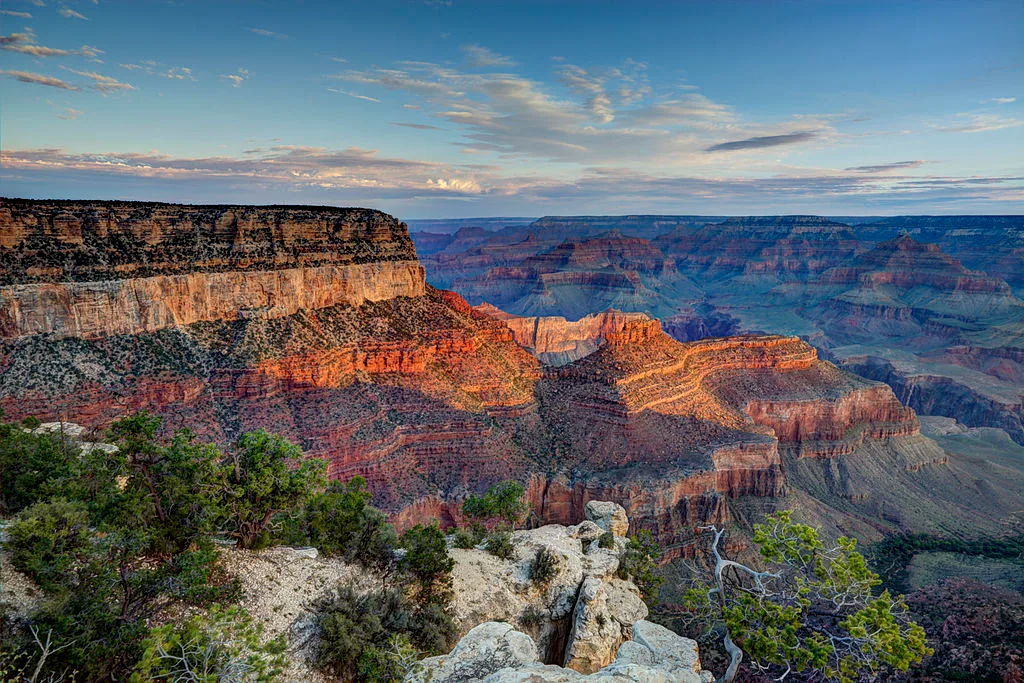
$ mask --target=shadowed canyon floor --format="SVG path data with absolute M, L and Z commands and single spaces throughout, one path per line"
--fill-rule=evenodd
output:
M 29 415 L 102 426 L 128 411 L 146 409 L 165 415 L 167 428 L 187 427 L 222 441 L 259 426 L 280 432 L 329 462 L 332 477 L 366 476 L 378 503 L 402 526 L 429 516 L 456 522 L 463 497 L 506 478 L 524 480 L 540 522 L 569 522 L 579 518 L 588 499 L 622 502 L 637 526 L 653 530 L 674 557 L 690 553 L 696 527 L 707 522 L 749 524 L 760 511 L 792 506 L 831 529 L 871 539 L 893 530 L 955 534 L 1005 533 L 1017 528 L 1024 483 L 1019 462 L 991 481 L 956 451 L 948 452 L 920 433 L 917 417 L 884 383 L 855 376 L 818 357 L 815 348 L 795 336 L 744 336 L 679 343 L 647 316 L 608 312 L 574 323 L 486 314 L 459 296 L 427 285 L 404 224 L 376 211 L 298 207 L 184 207 L 156 204 L 17 202 L 0 215 L 4 234 L 0 260 L 18 264 L 0 291 L 0 405 L 11 418 Z M 539 260 L 601 274 L 628 260 L 635 295 L 648 278 L 686 282 L 653 247 L 612 234 L 594 245 L 565 247 Z M 163 245 L 187 251 L 189 261 L 160 261 Z M 553 361 L 561 365 L 542 365 L 524 346 Z M 45 246 L 51 243 L 65 256 L 55 261 Z M 879 272 L 870 260 L 864 273 Z

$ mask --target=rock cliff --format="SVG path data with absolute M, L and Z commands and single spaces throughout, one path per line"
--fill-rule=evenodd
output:
M 304 311 L 423 294 L 425 279 L 404 225 L 387 215 L 370 210 L 284 207 L 187 206 L 143 203 L 36 202 L 5 200 L 0 212 L 0 335 L 8 338 L 39 334 L 92 338 L 152 331 L 199 322 L 253 317 L 278 318 Z
M 616 500 L 627 508 L 637 527 L 651 529 L 675 556 L 686 553 L 696 525 L 733 519 L 740 499 L 775 500 L 791 488 L 782 464 L 785 457 L 833 463 L 875 447 L 890 454 L 916 438 L 916 419 L 880 384 L 858 379 L 819 359 L 811 346 L 791 336 L 743 337 L 680 344 L 663 333 L 656 319 L 610 312 L 575 323 L 510 323 L 471 308 L 460 296 L 426 286 L 403 224 L 374 211 L 281 207 L 186 207 L 150 204 L 27 202 L 4 204 L 0 261 L 17 264 L 4 287 L 22 298 L 0 302 L 7 323 L 0 341 L 0 406 L 12 419 L 33 414 L 44 420 L 73 419 L 90 427 L 103 427 L 124 413 L 145 408 L 164 416 L 166 429 L 185 427 L 222 442 L 259 427 L 279 432 L 328 462 L 332 478 L 367 477 L 376 502 L 402 527 L 433 515 L 447 526 L 459 520 L 463 497 L 507 478 L 525 482 L 539 522 L 568 523 L 581 517 L 590 500 Z M 577 273 L 632 277 L 601 259 L 631 258 L 637 273 L 664 268 L 648 244 L 607 234 L 598 244 L 566 246 L 562 255 L 586 266 Z M 605 339 L 594 353 L 563 366 L 544 369 L 520 344 L 567 360 Z M 926 449 L 895 459 L 899 467 L 942 459 Z M 177 278 L 198 282 L 193 289 L 150 288 L 149 282 L 178 282 Z M 86 306 L 88 287 L 122 294 Z M 58 259 L 46 252 L 47 239 L 64 255 Z M 261 295 L 266 307 L 246 307 Z M 17 315 L 32 308 L 44 316 Z
M 600 313 L 588 315 L 577 321 L 568 321 L 561 316 L 533 317 L 522 317 L 508 314 L 487 303 L 475 307 L 480 311 L 504 321 L 511 331 L 516 342 L 535 356 L 543 363 L 550 365 L 564 365 L 593 353 L 610 335 L 620 332 L 626 324 L 635 321 L 650 320 L 644 313 L 625 313 L 612 309 Z

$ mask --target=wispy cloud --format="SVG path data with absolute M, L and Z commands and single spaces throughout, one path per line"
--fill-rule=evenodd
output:
M 123 90 L 135 90 L 134 86 L 130 84 L 122 82 L 114 78 L 95 72 L 89 72 L 77 70 L 61 65 L 61 69 L 90 80 L 93 82 L 92 87 L 98 91 L 105 94 Z
M 66 18 L 72 18 L 84 20 L 88 21 L 88 18 L 82 14 L 72 9 L 65 6 L 60 9 L 58 13 L 62 16 Z
M 3 150 L 1 159 L 3 168 L 26 171 L 67 172 L 134 178 L 156 178 L 172 181 L 236 182 L 243 180 L 277 188 L 304 188 L 314 190 L 348 190 L 360 192 L 412 196 L 423 194 L 447 196 L 473 195 L 482 192 L 481 183 L 464 169 L 443 164 L 380 156 L 376 151 L 350 147 L 339 150 L 302 146 L 278 145 L 268 149 L 258 148 L 249 150 L 240 157 L 210 157 L 204 158 L 176 157 L 152 153 L 127 153 L 70 154 L 59 149 Z
M 436 126 L 425 124 L 414 123 L 400 122 L 392 122 L 392 125 L 400 126 L 420 130 L 444 130 L 443 128 Z
M 0 14 L 20 18 L 27 19 L 31 19 L 32 17 L 31 13 L 27 12 L 20 11 L 6 10 L 0 10 Z
M 57 115 L 58 118 L 64 120 L 72 120 L 76 119 L 79 115 L 83 113 L 82 111 L 71 107 L 66 107 L 63 112 Z
M 560 79 L 572 92 L 582 95 L 587 98 L 585 106 L 597 119 L 601 123 L 609 123 L 614 120 L 615 116 L 610 98 L 605 91 L 603 79 L 591 75 L 583 68 L 573 65 L 566 65 L 557 73 Z
M 161 77 L 173 80 L 187 80 L 196 81 L 196 79 L 192 73 L 192 69 L 187 67 L 175 67 L 159 74 Z
M 36 73 L 30 72 L 10 70 L 0 70 L 0 73 L 21 82 L 42 85 L 72 91 L 79 91 L 78 87 L 57 78 Z
M 252 33 L 264 37 L 283 39 L 287 39 L 289 35 L 261 28 L 254 27 L 250 27 L 246 29 Z
M 600 210 L 626 205 L 665 209 L 699 201 L 701 206 L 749 210 L 782 205 L 796 211 L 820 212 L 827 207 L 855 209 L 927 206 L 965 209 L 1013 201 L 1024 193 L 1024 179 L 1019 176 L 915 176 L 807 169 L 765 177 L 742 175 L 727 179 L 639 172 L 625 168 L 590 168 L 572 176 L 510 175 L 493 166 L 444 164 L 392 157 L 382 157 L 376 151 L 354 148 L 340 149 L 279 145 L 250 149 L 238 156 L 178 157 L 153 153 L 71 153 L 58 149 L 3 150 L 0 156 L 2 168 L 43 183 L 74 177 L 78 183 L 101 182 L 108 186 L 112 177 L 127 191 L 150 192 L 153 178 L 163 181 L 163 188 L 179 187 L 208 196 L 228 196 L 246 187 L 254 193 L 249 200 L 283 201 L 300 191 L 335 201 L 421 201 L 425 198 L 515 200 L 524 206 L 549 207 L 585 204 Z
M 364 95 L 359 94 L 341 89 L 333 88 L 327 88 L 328 91 L 333 93 L 345 95 L 354 98 L 377 103 L 382 102 L 379 99 Z
M 978 133 L 999 130 L 1024 125 L 1024 120 L 1012 118 L 1007 118 L 992 114 L 968 113 L 962 113 L 957 115 L 958 122 L 937 126 L 938 131 L 949 133 Z
M 883 173 L 900 170 L 905 170 L 920 167 L 928 162 L 921 160 L 912 160 L 873 165 L 850 167 L 844 170 L 861 173 Z
M 471 44 L 469 45 L 463 45 L 461 49 L 467 56 L 469 66 L 474 67 L 510 67 L 515 66 L 516 62 L 509 57 L 498 54 L 487 48 L 479 45 Z
M 29 28 L 21 32 L 0 36 L 0 50 L 16 52 L 42 58 L 49 57 L 74 55 L 95 58 L 104 52 L 92 46 L 85 45 L 78 49 L 67 49 L 53 48 L 36 44 L 36 34 Z
M 798 144 L 817 139 L 821 134 L 817 131 L 802 131 L 791 133 L 775 135 L 757 136 L 744 139 L 724 142 L 707 147 L 705 151 L 709 152 L 732 151 L 767 148 Z
M 982 103 L 1003 104 L 1007 104 L 1012 103 L 1016 101 L 1016 97 L 995 97 L 987 100 Z
M 220 76 L 232 82 L 232 87 L 237 88 L 241 87 L 242 83 L 248 78 L 249 73 L 248 69 L 240 68 L 233 74 L 227 74 Z

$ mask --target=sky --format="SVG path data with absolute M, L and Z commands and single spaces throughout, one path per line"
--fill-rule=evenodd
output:
M 0 0 L 0 194 L 18 197 L 378 207 L 403 218 L 652 213 L 736 215 L 813 213 L 835 215 L 1024 213 L 1024 4 L 1021 0 L 732 2 L 381 0 L 361 2 L 202 0 Z

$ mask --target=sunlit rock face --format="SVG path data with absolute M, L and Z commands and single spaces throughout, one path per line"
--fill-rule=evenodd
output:
M 313 209 L 286 207 L 185 206 L 141 203 L 32 202 L 6 200 L 0 211 L 3 232 L 0 268 L 0 334 L 9 337 L 51 333 L 61 336 L 92 338 L 153 331 L 200 322 L 254 317 L 279 318 L 302 311 L 422 295 L 425 277 L 403 223 L 383 213 L 360 209 Z
M 459 295 L 427 286 L 404 223 L 370 210 L 293 207 L 196 207 L 155 204 L 5 201 L 0 217 L 0 407 L 10 419 L 33 414 L 46 421 L 71 419 L 88 427 L 103 427 L 124 413 L 144 409 L 163 415 L 166 430 L 186 427 L 223 444 L 256 427 L 277 431 L 328 462 L 331 478 L 366 477 L 379 504 L 401 528 L 435 516 L 447 526 L 460 520 L 464 496 L 507 478 L 525 482 L 537 522 L 568 523 L 583 517 L 589 500 L 611 500 L 623 505 L 636 528 L 651 529 L 668 548 L 668 557 L 685 554 L 698 525 L 731 520 L 737 499 L 775 500 L 789 489 L 783 458 L 828 462 L 855 456 L 870 445 L 897 452 L 903 439 L 918 439 L 916 419 L 882 384 L 856 378 L 819 359 L 813 348 L 794 336 L 748 336 L 678 343 L 648 316 L 610 311 L 578 321 L 516 318 L 470 307 Z M 625 258 L 640 273 L 666 278 L 674 271 L 648 243 L 613 234 L 550 255 L 608 277 Z

